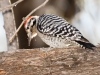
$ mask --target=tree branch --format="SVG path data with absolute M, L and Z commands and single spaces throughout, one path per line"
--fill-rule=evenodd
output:
M 82 49 L 78 47 L 70 47 L 68 48 L 43 48 L 29 49 L 31 50 L 24 49 L 13 51 L 9 51 L 1 53 L 0 52 L 1 59 L 0 57 L 1 62 L 0 65 L 0 69 L 4 70 L 5 72 L 5 74 L 0 74 L 3 75 L 25 75 L 23 74 L 28 75 L 100 75 L 100 49 L 99 47 L 97 48 L 93 51 L 88 49 L 86 50 Z M 32 71 L 35 70 L 34 72 Z
M 16 2 L 12 4 L 7 6 L 8 7 L 0 8 L 0 11 L 6 10 L 11 8 L 15 6 L 25 0 L 19 0 L 17 1 Z
M 24 22 L 26 19 L 27 18 L 31 15 L 36 11 L 46 5 L 49 0 L 46 0 L 46 1 L 36 8 L 29 13 L 22 22 L 18 28 L 15 32 L 13 36 L 10 38 L 9 42 L 13 42 L 12 41 L 22 26 L 23 26 Z

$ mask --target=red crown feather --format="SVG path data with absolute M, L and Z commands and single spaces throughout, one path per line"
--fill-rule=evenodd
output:
M 27 21 L 31 18 L 33 17 L 31 16 L 30 16 L 26 18 L 24 23 L 24 27 L 26 25 Z

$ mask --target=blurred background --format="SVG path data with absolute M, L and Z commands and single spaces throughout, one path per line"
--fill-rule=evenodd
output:
M 2 12 L 0 12 L 0 51 L 2 52 L 3 51 L 7 51 L 7 44 L 6 33 L 4 29 L 4 22 Z
M 92 43 L 95 45 L 98 45 L 100 42 L 100 34 L 99 36 L 100 31 L 100 27 L 99 23 L 100 17 L 100 8 L 99 10 L 100 4 L 100 0 L 49 0 L 49 1 L 46 5 L 46 6 L 40 9 L 33 14 L 33 15 L 37 15 L 39 16 L 45 13 L 49 14 L 53 14 L 63 17 L 65 19 L 71 24 L 77 28 L 78 28 L 85 38 L 86 38 Z M 13 8 L 14 12 L 15 21 L 16 25 L 16 28 L 18 28 L 18 27 L 22 21 L 22 18 L 26 16 L 28 14 L 35 8 L 45 1 L 46 0 L 24 0 L 23 2 L 17 5 L 17 6 Z M 23 26 L 19 32 L 18 31 L 18 36 L 19 48 L 22 49 L 33 48 L 48 47 L 45 43 L 43 43 L 41 39 L 37 36 L 32 40 L 31 45 L 32 46 L 28 46 L 27 34 L 26 33 L 24 29 L 24 28 Z M 11 0 L 11 3 L 13 3 L 18 0 Z M 1 40 L 1 35 L 0 38 Z M 6 47 L 6 44 L 5 45 Z

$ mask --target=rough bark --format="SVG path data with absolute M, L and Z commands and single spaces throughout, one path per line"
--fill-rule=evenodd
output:
M 3 11 L 4 21 L 4 26 L 6 33 L 7 38 L 7 42 L 8 50 L 14 50 L 18 49 L 17 39 L 15 38 L 12 43 L 9 43 L 9 38 L 14 34 L 16 27 L 14 22 L 15 20 L 14 19 L 14 15 L 12 10 L 10 8 L 9 10 Z M 2 8 L 10 4 L 9 1 L 10 0 L 0 0 L 0 7 Z
M 87 50 L 79 48 L 77 48 L 71 47 L 73 48 L 57 49 L 43 48 L 27 50 L 23 49 L 24 50 L 16 50 L 15 52 L 7 51 L 9 52 L 0 53 L 0 56 L 2 56 L 1 60 L 5 60 L 6 61 L 1 61 L 0 66 L 0 74 L 5 75 L 100 75 L 100 49 L 98 48 L 97 47 L 94 51 L 90 50 Z

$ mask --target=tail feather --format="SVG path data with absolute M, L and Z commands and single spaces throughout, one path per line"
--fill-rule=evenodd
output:
M 95 47 L 93 44 L 80 41 L 75 41 L 84 47 L 89 49 L 93 50 L 93 47 Z

